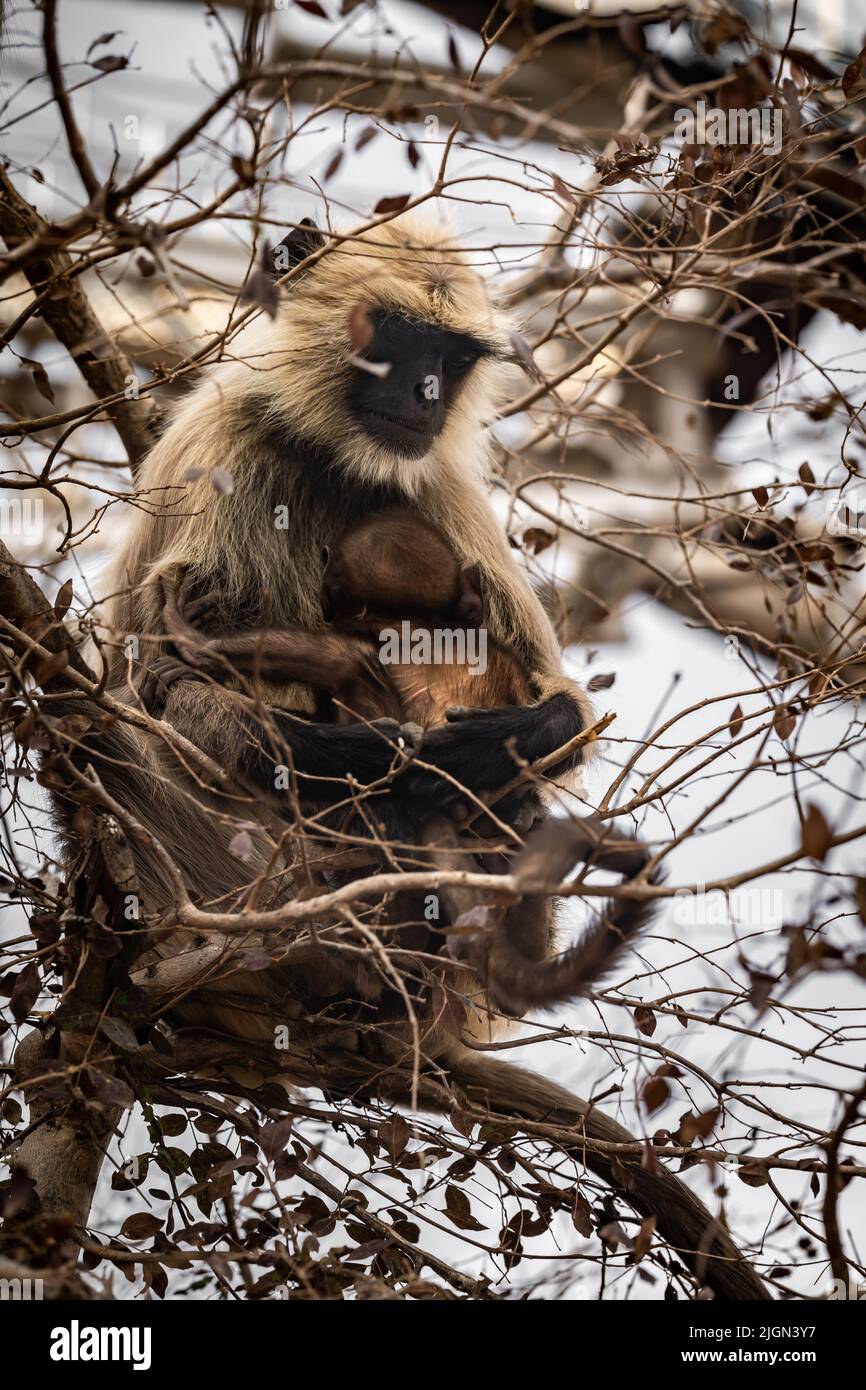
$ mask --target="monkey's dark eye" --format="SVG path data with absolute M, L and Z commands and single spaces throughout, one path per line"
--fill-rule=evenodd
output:
M 446 365 L 446 369 L 451 376 L 464 376 L 479 360 L 480 353 L 470 351 L 449 358 Z

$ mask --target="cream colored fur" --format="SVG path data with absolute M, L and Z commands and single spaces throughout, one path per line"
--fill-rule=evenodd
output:
M 488 583 L 491 630 L 549 677 L 559 670 L 559 648 L 547 617 L 507 544 L 488 500 L 489 445 L 485 425 L 495 412 L 501 377 L 496 360 L 479 362 L 451 411 L 442 434 L 424 459 L 409 459 L 370 440 L 352 421 L 344 402 L 346 385 L 352 372 L 348 311 L 354 303 L 399 310 L 481 338 L 500 354 L 508 350 L 508 321 L 491 300 L 484 282 L 439 227 L 404 217 L 330 248 L 318 263 L 290 285 L 274 323 L 262 316 L 231 345 L 235 359 L 212 370 L 177 409 L 173 421 L 142 467 L 137 490 L 153 514 L 137 510 L 111 580 L 114 627 L 122 633 L 159 631 L 159 597 L 151 581 L 183 571 L 222 575 L 228 608 L 256 583 L 271 590 L 271 622 L 315 627 L 321 624 L 316 574 L 297 571 L 290 534 L 274 526 L 272 489 L 261 476 L 249 418 L 284 427 L 330 451 L 337 466 L 361 480 L 399 486 L 405 496 L 444 531 L 463 562 L 480 564 Z M 215 492 L 209 474 L 217 464 L 234 476 L 233 496 Z M 197 468 L 205 471 L 196 482 L 186 476 Z

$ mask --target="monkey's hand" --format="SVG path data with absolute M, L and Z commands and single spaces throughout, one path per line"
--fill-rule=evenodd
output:
M 428 765 L 428 770 L 409 766 L 395 781 L 395 792 L 431 799 L 433 805 L 444 810 L 459 799 L 461 786 L 476 794 L 498 791 L 512 781 L 522 768 L 554 753 L 569 744 L 585 727 L 585 701 L 576 699 L 572 692 L 561 691 L 531 706 L 507 706 L 495 709 L 473 710 L 456 709 L 450 720 L 427 731 L 420 749 L 418 761 Z M 525 787 L 496 809 L 504 819 L 511 819 L 527 795 Z M 548 768 L 548 775 L 560 772 L 580 759 L 580 751 L 566 755 L 562 767 Z
M 384 717 L 370 721 L 372 727 L 382 732 L 386 738 L 395 743 L 398 748 L 414 749 L 420 747 L 423 741 L 424 731 L 420 725 L 411 721 L 402 723 L 392 718 Z
M 145 711 L 154 718 L 162 718 L 167 701 L 170 687 L 181 680 L 203 680 L 207 678 L 204 672 L 193 668 L 177 657 L 167 653 L 154 659 L 145 667 L 141 667 L 141 675 L 135 690 Z
M 375 785 L 378 811 L 391 833 L 406 839 L 439 811 L 447 811 L 468 791 L 475 795 L 505 787 L 526 762 L 532 763 L 564 746 L 584 725 L 574 701 L 561 694 L 541 704 L 481 711 L 454 724 L 439 725 L 426 733 L 418 751 L 403 749 L 382 730 L 363 724 L 331 725 L 312 722 L 282 711 L 269 711 L 278 738 L 274 744 L 251 710 L 240 718 L 248 734 L 243 740 L 237 767 L 241 774 L 265 790 L 274 786 L 274 768 L 285 761 L 282 750 L 290 749 L 296 774 L 302 779 L 302 789 L 316 801 L 341 804 L 354 787 Z
M 534 705 L 471 711 L 456 709 L 449 721 L 430 730 L 422 745 L 421 757 L 474 792 L 494 791 L 506 785 L 523 766 L 555 753 L 573 740 L 585 727 L 586 701 L 577 699 L 571 691 L 561 691 Z M 566 767 L 581 756 L 579 752 L 563 759 Z M 448 794 L 441 790 L 436 794 L 439 805 Z M 547 769 L 552 773 L 563 769 Z
M 549 701 L 558 696 L 564 696 L 572 701 L 580 711 L 585 725 L 590 725 L 595 717 L 592 702 L 581 684 L 561 671 L 549 672 L 534 671 L 531 676 L 531 684 L 538 700 L 542 702 Z
M 178 588 L 163 579 L 161 583 L 163 594 L 162 625 L 180 658 L 190 667 L 197 668 L 215 677 L 225 673 L 225 667 L 208 652 L 208 642 L 202 631 L 215 620 L 218 594 L 215 590 L 193 599 L 193 580 L 187 575 Z

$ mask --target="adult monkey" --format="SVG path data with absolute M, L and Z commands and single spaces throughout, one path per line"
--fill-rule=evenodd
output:
M 115 630 L 160 645 L 163 588 L 191 580 L 199 592 L 223 595 L 216 631 L 268 623 L 314 631 L 321 628 L 320 554 L 359 515 L 394 507 L 412 507 L 440 528 L 462 563 L 481 568 L 492 631 L 532 672 L 538 703 L 525 709 L 486 712 L 428 734 L 422 758 L 478 792 L 501 785 L 515 772 L 514 754 L 531 760 L 554 751 L 585 724 L 589 710 L 583 694 L 560 674 L 557 642 L 542 609 L 510 553 L 485 497 L 486 440 L 482 422 L 492 413 L 497 360 L 507 349 L 507 328 L 490 303 L 482 281 L 450 246 L 448 235 L 401 218 L 331 249 L 306 270 L 303 262 L 323 249 L 322 233 L 303 225 L 283 243 L 284 264 L 302 267 L 277 318 L 237 344 L 239 360 L 221 367 L 192 393 L 144 465 L 137 482 L 152 511 L 137 510 L 113 584 Z M 221 818 L 231 805 L 220 791 L 204 792 L 155 739 L 121 726 L 82 741 L 108 793 L 167 849 L 200 899 L 230 905 L 266 867 L 277 881 L 270 903 L 287 896 L 264 833 L 241 860 L 228 849 L 234 829 Z M 301 688 L 268 691 L 276 737 L 227 691 L 182 680 L 169 690 L 164 717 L 243 784 L 273 792 L 278 743 L 290 753 L 304 797 L 333 798 L 333 781 L 351 772 L 361 784 L 386 775 L 393 750 L 375 729 L 310 723 L 293 715 L 313 707 Z M 477 1102 L 506 1113 L 582 1125 L 574 1149 L 610 1181 L 611 1155 L 583 1149 L 581 1135 L 619 1144 L 631 1138 L 622 1128 L 552 1083 L 457 1043 L 450 1031 L 432 1026 L 424 1034 L 424 1055 L 433 1067 L 421 1077 L 421 1102 L 447 1110 L 453 1103 L 449 1079 Z M 765 1298 L 764 1288 L 716 1221 L 672 1174 L 629 1167 L 630 1197 L 724 1297 Z M 273 1038 L 274 977 L 262 970 L 192 997 L 175 1016 L 263 1043 Z M 455 794 L 448 779 L 408 766 L 375 806 L 390 833 L 408 838 Z M 380 1093 L 408 1099 L 410 1069 L 370 1064 L 360 1053 L 331 1051 L 297 1079 L 351 1091 L 368 1076 Z M 152 912 L 170 899 L 161 866 L 132 833 L 144 904 Z M 215 491 L 210 475 L 217 465 L 232 474 L 232 492 Z M 178 932 L 159 954 L 200 949 Z M 118 654 L 113 672 L 117 686 L 125 685 L 125 659 Z M 321 1043 L 314 1031 L 307 1041 L 313 1054 Z
M 438 730 L 425 741 L 423 759 L 480 791 L 504 784 L 515 772 L 515 755 L 533 760 L 565 744 L 585 723 L 590 709 L 582 691 L 560 674 L 558 644 L 541 606 L 512 555 L 487 501 L 484 483 L 488 450 L 483 422 L 493 408 L 498 362 L 509 349 L 506 327 L 491 305 L 482 281 L 450 246 L 443 231 L 398 219 L 361 238 L 343 242 L 300 276 L 278 317 L 238 349 L 244 358 L 221 368 L 194 392 L 143 466 L 139 486 L 148 497 L 167 499 L 156 515 L 137 517 L 115 576 L 113 627 L 144 639 L 162 636 L 160 585 L 187 582 L 221 595 L 216 631 L 261 624 L 265 594 L 270 625 L 321 631 L 320 556 L 358 516 L 395 506 L 410 506 L 438 526 L 463 564 L 478 566 L 484 578 L 490 630 L 531 670 L 539 703 L 528 708 L 474 715 L 466 724 Z M 311 780 L 352 775 L 365 785 L 387 775 L 393 751 L 375 730 L 323 726 L 275 717 L 296 771 Z M 212 697 L 194 688 L 168 707 L 167 718 L 264 790 L 273 789 L 273 763 L 256 728 L 227 748 L 223 718 L 214 729 Z M 399 775 L 381 809 L 391 833 L 409 841 L 421 818 L 455 799 L 454 783 L 410 767 Z M 306 225 L 281 243 L 282 261 L 297 265 L 325 244 L 321 231 Z M 297 712 L 312 711 L 309 693 L 294 687 L 270 692 L 272 705 Z M 231 474 L 233 491 L 227 497 L 213 491 L 210 474 L 217 464 Z M 327 792 L 321 779 L 301 787 L 308 796 Z

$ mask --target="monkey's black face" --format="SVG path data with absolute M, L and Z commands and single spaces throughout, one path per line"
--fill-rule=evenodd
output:
M 491 350 L 474 338 L 404 317 L 379 311 L 370 317 L 374 336 L 361 355 L 372 364 L 389 364 L 387 375 L 373 374 L 357 366 L 349 391 L 349 404 L 354 419 L 374 441 L 409 457 L 419 458 L 426 454 L 441 431 L 452 406 L 477 362 Z

